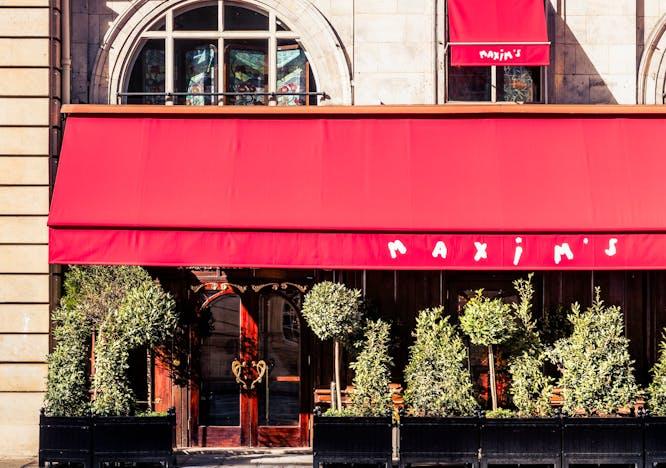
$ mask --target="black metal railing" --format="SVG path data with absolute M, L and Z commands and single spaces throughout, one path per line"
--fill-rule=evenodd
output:
M 188 92 L 121 92 L 116 94 L 118 104 L 122 104 L 123 98 L 137 97 L 140 98 L 150 97 L 159 98 L 164 98 L 165 102 L 172 101 L 180 97 L 247 97 L 247 96 L 261 98 L 267 97 L 269 101 L 276 101 L 280 97 L 294 96 L 313 97 L 321 97 L 322 100 L 330 99 L 330 96 L 324 92 L 255 92 L 250 91 L 246 92 L 200 92 L 196 93 Z

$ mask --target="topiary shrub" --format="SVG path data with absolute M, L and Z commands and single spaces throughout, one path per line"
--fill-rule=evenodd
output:
M 467 349 L 462 339 L 449 321 L 449 317 L 445 316 L 443 307 L 421 310 L 416 321 L 416 327 L 413 334 L 415 341 L 409 351 L 409 361 L 405 369 L 405 377 L 406 389 L 404 395 L 405 403 L 410 414 L 418 416 L 466 416 L 474 414 L 478 406 L 473 396 L 473 387 L 467 366 Z
M 559 366 L 562 373 L 559 383 L 564 396 L 563 410 L 570 415 L 580 412 L 590 415 L 599 415 L 614 414 L 621 408 L 632 404 L 638 391 L 633 373 L 633 362 L 630 357 L 628 349 L 629 340 L 624 336 L 623 314 L 618 306 L 606 307 L 600 297 L 600 288 L 596 287 L 592 306 L 582 313 L 578 304 L 573 304 L 570 318 L 573 328 L 572 335 L 557 342 L 552 353 L 553 359 Z
M 45 410 L 48 415 L 73 416 L 87 413 L 90 408 L 90 385 L 87 369 L 90 356 L 90 337 L 96 335 L 92 409 L 96 414 L 111 415 L 126 415 L 134 412 L 135 400 L 127 375 L 129 352 L 138 346 L 155 345 L 167 338 L 175 327 L 177 319 L 174 300 L 150 276 L 143 268 L 131 266 L 74 266 L 69 269 L 65 276 L 65 290 L 60 307 L 54 314 L 56 347 L 49 357 L 49 367 L 45 405 Z
M 531 312 L 534 293 L 532 281 L 533 274 L 529 274 L 527 279 L 517 279 L 513 284 L 519 296 L 519 302 L 512 305 L 516 319 L 517 328 L 515 333 L 516 341 L 515 355 L 510 359 L 509 370 L 511 377 L 510 393 L 519 416 L 523 417 L 532 416 L 543 417 L 551 414 L 550 398 L 552 391 L 552 379 L 544 373 L 547 356 Z
M 340 367 L 340 342 L 352 336 L 361 323 L 362 317 L 360 306 L 361 294 L 359 290 L 348 288 L 342 284 L 325 281 L 314 285 L 310 291 L 305 296 L 301 312 L 309 326 L 318 338 L 323 341 L 330 339 L 334 340 L 334 362 L 336 390 L 336 397 L 332 399 L 332 409 L 341 408 Z
M 475 295 L 465 305 L 463 314 L 460 318 L 461 327 L 475 345 L 486 346 L 488 350 L 489 372 L 492 403 L 492 409 L 497 411 L 497 392 L 495 380 L 495 372 L 493 346 L 501 344 L 510 339 L 515 329 L 514 317 L 511 313 L 511 306 L 502 302 L 500 298 L 491 299 L 483 296 L 483 290 L 478 290 Z
M 363 340 L 359 345 L 360 350 L 355 361 L 349 365 L 355 372 L 353 381 L 354 389 L 351 396 L 351 405 L 349 413 L 356 416 L 383 416 L 391 414 L 392 406 L 391 392 L 389 387 L 390 379 L 390 368 L 393 364 L 389 353 L 390 335 L 390 325 L 380 319 L 375 321 L 368 321 L 365 327 Z
M 647 392 L 648 399 L 647 406 L 650 413 L 655 416 L 666 416 L 666 328 L 662 336 L 662 340 L 659 347 L 659 356 L 657 361 L 651 370 L 652 381 L 648 387 Z
M 88 367 L 88 362 L 90 355 L 90 340 L 92 332 L 90 321 L 85 312 L 77 303 L 80 292 L 78 282 L 72 277 L 66 277 L 64 285 L 65 292 L 62 297 L 60 307 L 53 312 L 52 319 L 54 323 L 53 336 L 56 344 L 54 349 L 48 358 L 48 364 L 47 387 L 44 404 L 45 414 L 49 416 L 63 416 L 70 417 L 87 415 L 90 410 Z
M 129 365 L 129 351 L 144 346 L 151 346 L 163 341 L 171 335 L 176 326 L 177 318 L 175 311 L 175 300 L 149 277 L 138 286 L 127 291 L 118 309 L 110 312 L 106 319 L 102 322 L 97 343 L 93 387 L 96 396 L 93 402 L 93 412 L 102 415 L 128 415 L 134 412 L 135 397 L 131 389 L 127 372 Z

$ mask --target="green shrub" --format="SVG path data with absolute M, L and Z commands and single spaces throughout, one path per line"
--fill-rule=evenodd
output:
M 657 361 L 651 371 L 652 377 L 652 381 L 647 390 L 648 397 L 647 406 L 651 414 L 657 416 L 666 416 L 666 329 L 659 347 L 659 356 Z
M 95 371 L 93 387 L 96 397 L 93 403 L 93 412 L 102 415 L 128 415 L 134 412 L 135 398 L 130 386 L 127 371 L 129 367 L 129 351 L 144 346 L 151 346 L 161 342 L 168 338 L 176 327 L 177 319 L 174 300 L 169 294 L 163 291 L 160 285 L 149 279 L 128 291 L 118 309 L 110 312 L 101 325 L 96 350 Z
M 515 329 L 514 317 L 511 313 L 511 306 L 502 302 L 500 298 L 491 299 L 483 296 L 483 291 L 479 290 L 465 305 L 463 314 L 460 318 L 461 327 L 475 345 L 487 346 L 488 352 L 490 385 L 492 400 L 492 409 L 497 410 L 497 393 L 495 381 L 494 354 L 492 346 L 501 344 L 510 339 Z
M 517 279 L 513 284 L 520 298 L 519 302 L 512 305 L 516 319 L 516 326 L 514 352 L 518 352 L 510 359 L 509 370 L 511 377 L 510 393 L 519 416 L 523 417 L 532 416 L 543 417 L 551 414 L 550 398 L 552 391 L 552 379 L 545 374 L 546 353 L 532 316 L 532 302 L 534 294 L 534 289 L 532 283 L 532 273 L 525 279 Z
M 405 377 L 406 389 L 404 395 L 406 406 L 411 414 L 421 416 L 465 416 L 474 414 L 477 408 L 477 404 L 473 396 L 473 387 L 467 366 L 468 354 L 463 341 L 449 321 L 449 317 L 444 316 L 444 307 L 421 310 L 416 321 L 416 327 L 413 334 L 415 341 L 409 352 L 409 361 L 405 369 Z
M 310 291 L 305 296 L 301 312 L 312 331 L 322 341 L 330 339 L 334 340 L 334 366 L 336 389 L 336 394 L 331 397 L 333 410 L 341 408 L 340 357 L 340 343 L 352 337 L 361 323 L 362 318 L 361 307 L 361 291 L 348 288 L 342 284 L 325 281 L 314 285 Z
M 493 419 L 512 418 L 516 416 L 516 413 L 508 409 L 502 408 L 497 409 L 485 412 L 485 417 L 488 418 Z
M 73 416 L 87 413 L 90 409 L 90 384 L 87 371 L 90 354 L 90 340 L 92 335 L 96 334 L 95 360 L 92 409 L 96 414 L 121 415 L 131 414 L 135 408 L 135 399 L 127 376 L 129 352 L 136 347 L 156 345 L 167 338 L 175 327 L 177 319 L 174 301 L 150 276 L 143 268 L 131 266 L 73 266 L 65 274 L 65 290 L 60 307 L 54 314 L 56 347 L 48 358 L 49 366 L 45 406 L 48 415 Z
M 633 374 L 633 362 L 630 357 L 628 349 L 629 340 L 624 336 L 623 314 L 618 306 L 606 307 L 600 297 L 600 288 L 596 287 L 593 305 L 582 313 L 577 303 L 572 305 L 572 311 L 569 317 L 573 327 L 572 335 L 557 342 L 552 353 L 553 359 L 561 369 L 562 373 L 559 383 L 564 395 L 564 411 L 570 415 L 582 410 L 587 415 L 616 413 L 618 409 L 632 404 L 638 389 Z
M 90 410 L 89 381 L 87 368 L 90 355 L 90 347 L 91 327 L 83 311 L 74 304 L 69 302 L 70 298 L 66 292 L 59 308 L 54 311 L 52 318 L 55 326 L 53 332 L 54 339 L 56 343 L 55 348 L 48 358 L 48 366 L 47 387 L 44 404 L 45 415 L 53 416 L 82 416 L 88 414 Z
M 354 390 L 351 396 L 351 413 L 357 416 L 379 416 L 391 414 L 392 406 L 391 392 L 389 387 L 390 379 L 390 368 L 392 364 L 392 360 L 389 354 L 390 334 L 390 328 L 389 324 L 381 320 L 367 322 L 365 329 L 364 336 L 357 359 L 349 366 L 356 372 L 353 380 Z

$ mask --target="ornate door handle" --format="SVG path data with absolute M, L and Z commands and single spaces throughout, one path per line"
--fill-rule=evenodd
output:
M 243 380 L 242 376 L 242 372 L 243 368 L 247 366 L 248 363 L 242 362 L 238 359 L 234 359 L 231 364 L 231 370 L 234 376 L 236 381 L 243 389 L 247 390 L 247 383 Z
M 252 381 L 251 386 L 250 384 L 250 389 L 254 389 L 257 383 L 261 383 L 263 378 L 266 373 L 268 366 L 264 360 L 260 360 L 256 362 L 252 360 L 252 365 L 257 371 L 258 375 L 256 379 Z

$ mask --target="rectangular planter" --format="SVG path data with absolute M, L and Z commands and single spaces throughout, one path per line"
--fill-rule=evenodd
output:
M 489 464 L 549 464 L 559 467 L 561 462 L 561 453 L 562 447 L 560 418 L 482 418 L 480 426 L 480 441 L 482 466 Z
M 652 467 L 657 463 L 662 463 L 666 462 L 666 417 L 654 417 L 648 416 L 644 418 L 644 439 L 645 461 L 646 467 Z
M 383 463 L 390 468 L 392 461 L 392 420 L 391 416 L 383 417 L 330 417 L 314 415 L 313 424 L 313 466 L 317 467 L 322 463 Z
M 400 420 L 400 446 L 400 467 L 410 464 L 429 463 L 471 464 L 476 465 L 479 461 L 479 419 L 475 417 L 422 417 L 402 416 Z
M 39 447 L 39 466 L 43 466 L 47 462 L 80 462 L 87 468 L 92 466 L 92 422 L 90 417 L 59 417 L 45 416 L 42 412 L 40 416 Z
M 175 466 L 175 459 L 173 453 L 175 422 L 175 414 L 171 412 L 166 416 L 93 417 L 93 442 L 94 462 L 96 466 L 104 462 L 163 462 L 166 468 Z
M 563 448 L 562 458 L 564 468 L 573 463 L 582 464 L 633 464 L 639 468 L 643 463 L 643 419 L 632 417 L 583 417 L 579 418 L 567 417 L 562 419 L 562 438 Z

